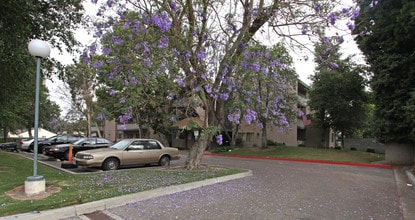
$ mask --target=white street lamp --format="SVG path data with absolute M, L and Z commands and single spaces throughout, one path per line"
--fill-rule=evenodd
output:
M 28 48 L 31 55 L 35 56 L 37 60 L 36 77 L 35 114 L 34 131 L 34 157 L 33 176 L 26 177 L 25 186 L 25 191 L 26 195 L 32 195 L 40 193 L 45 191 L 45 181 L 44 177 L 37 174 L 38 152 L 38 131 L 39 113 L 39 109 L 40 77 L 40 70 L 41 58 L 45 58 L 49 56 L 50 52 L 50 48 L 48 44 L 44 41 L 35 39 L 29 42 Z

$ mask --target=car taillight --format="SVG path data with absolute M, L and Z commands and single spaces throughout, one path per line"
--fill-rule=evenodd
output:
M 23 141 L 20 141 L 19 144 L 22 145 L 23 143 Z

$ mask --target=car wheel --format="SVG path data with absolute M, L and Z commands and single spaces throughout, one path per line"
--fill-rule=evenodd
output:
M 62 159 L 68 161 L 69 161 L 69 152 L 67 151 L 65 151 Z
M 117 170 L 119 165 L 119 161 L 117 159 L 113 158 L 109 158 L 105 160 L 102 166 L 102 168 L 104 171 L 111 170 Z
M 169 156 L 162 156 L 162 157 L 159 162 L 159 165 L 164 166 L 169 166 L 170 164 L 170 160 Z

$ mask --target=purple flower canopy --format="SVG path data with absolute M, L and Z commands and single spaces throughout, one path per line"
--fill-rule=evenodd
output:
M 99 71 L 104 71 L 107 67 L 105 75 L 112 82 L 117 82 L 126 87 L 137 87 L 145 85 L 150 79 L 156 79 L 160 76 L 168 77 L 181 88 L 190 88 L 189 91 L 222 101 L 234 101 L 236 93 L 246 92 L 239 96 L 246 106 L 240 112 L 231 114 L 227 117 L 229 121 L 236 123 L 242 118 L 249 124 L 253 123 L 262 126 L 258 121 L 260 116 L 266 118 L 276 118 L 278 124 L 287 124 L 287 118 L 283 113 L 287 105 L 283 97 L 288 82 L 283 73 L 289 71 L 291 64 L 276 57 L 270 52 L 270 48 L 264 48 L 260 50 L 250 51 L 250 42 L 238 42 L 235 47 L 241 50 L 243 57 L 236 63 L 230 63 L 224 62 L 226 53 L 224 49 L 230 46 L 228 36 L 239 34 L 243 30 L 237 20 L 238 16 L 229 15 L 227 26 L 223 29 L 230 33 L 210 32 L 201 32 L 197 25 L 205 19 L 210 19 L 201 10 L 196 13 L 196 29 L 182 28 L 183 35 L 191 38 L 195 45 L 187 49 L 185 44 L 179 45 L 170 37 L 173 21 L 172 17 L 180 10 L 181 5 L 172 0 L 161 11 L 145 12 L 138 10 L 131 17 L 122 11 L 116 13 L 118 17 L 109 20 L 111 26 L 96 22 L 98 37 L 105 36 L 109 42 L 101 48 L 101 52 L 106 58 L 91 64 Z M 310 4 L 313 13 L 334 26 L 342 16 L 349 16 L 350 22 L 346 23 L 349 30 L 354 30 L 353 21 L 359 13 L 359 9 L 343 8 L 336 12 L 327 12 L 327 6 L 318 1 Z M 260 96 L 260 91 L 252 85 L 258 77 L 262 77 L 267 87 L 275 92 L 276 96 L 281 96 L 279 101 L 270 101 L 268 106 L 260 106 L 268 100 Z M 109 88 L 109 96 L 116 96 L 120 105 L 126 105 L 131 102 L 121 89 Z M 104 5 L 112 10 L 129 8 L 121 1 L 104 0 Z M 314 29 L 311 23 L 299 24 L 301 35 L 312 34 Z M 89 52 L 84 52 L 84 60 L 91 61 L 89 56 L 96 53 L 97 49 L 95 43 L 89 47 Z M 120 122 L 127 122 L 132 114 L 128 109 L 120 118 Z M 242 75 L 247 77 L 248 83 L 242 82 L 236 79 Z M 250 10 L 252 17 L 260 14 L 257 9 Z M 176 97 L 166 94 L 162 95 L 168 100 L 174 100 Z M 330 61 L 330 68 L 338 68 L 338 64 Z M 343 36 L 338 36 L 337 41 L 340 43 L 344 42 Z M 144 6 L 138 0 L 137 5 Z M 91 1 L 97 4 L 96 0 Z M 118 25 L 118 29 L 113 28 Z

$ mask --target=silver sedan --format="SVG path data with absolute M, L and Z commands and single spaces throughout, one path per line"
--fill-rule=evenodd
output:
M 75 161 L 78 166 L 89 167 L 99 167 L 105 170 L 115 170 L 120 167 L 133 166 L 145 164 L 152 164 L 157 163 L 162 166 L 169 166 L 171 160 L 176 160 L 180 159 L 178 148 L 164 147 L 159 141 L 152 139 L 125 139 L 120 141 L 108 148 L 104 148 L 92 150 L 82 151 L 78 152 L 75 156 Z

